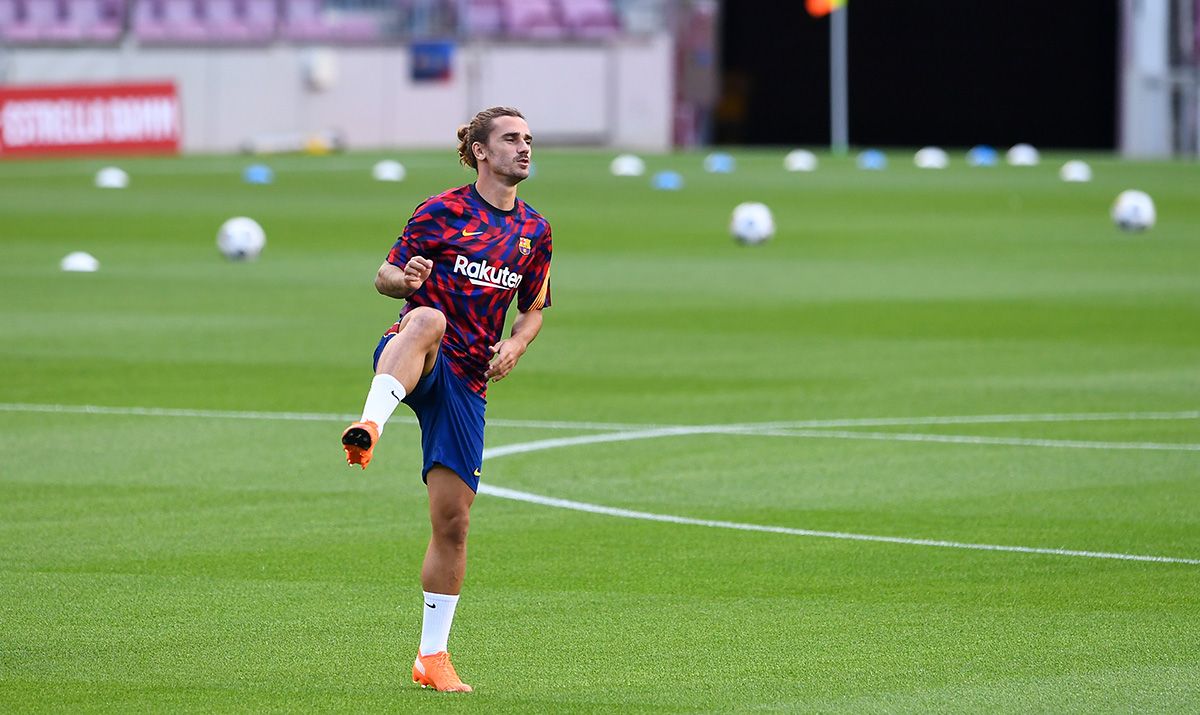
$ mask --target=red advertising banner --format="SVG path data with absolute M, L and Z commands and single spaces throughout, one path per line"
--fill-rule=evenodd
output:
M 150 153 L 178 153 L 181 138 L 182 112 L 174 84 L 170 82 L 128 84 L 0 87 L 0 158 L 45 155 Z

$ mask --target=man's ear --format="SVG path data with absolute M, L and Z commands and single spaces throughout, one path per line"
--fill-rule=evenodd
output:
M 472 142 L 471 148 L 473 154 L 477 160 L 484 160 L 486 157 L 486 151 L 481 142 Z

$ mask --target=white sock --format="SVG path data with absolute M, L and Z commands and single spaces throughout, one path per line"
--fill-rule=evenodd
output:
M 420 655 L 424 656 L 439 652 L 446 651 L 449 634 L 459 596 L 423 592 L 424 598 L 422 635 L 419 649 Z
M 378 427 L 381 435 L 385 425 L 406 394 L 404 387 L 396 378 L 389 374 L 379 374 L 374 377 L 364 405 L 361 420 L 374 422 Z

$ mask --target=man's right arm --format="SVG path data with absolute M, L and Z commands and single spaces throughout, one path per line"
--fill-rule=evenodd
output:
M 375 279 L 375 286 L 378 292 L 386 296 L 401 299 L 407 298 L 420 288 L 428 278 L 433 268 L 433 261 L 420 256 L 412 256 L 403 268 L 386 261 L 380 266 Z

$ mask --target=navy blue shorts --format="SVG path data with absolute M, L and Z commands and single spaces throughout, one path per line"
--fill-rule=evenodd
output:
M 421 378 L 413 390 L 403 400 L 416 414 L 421 429 L 423 458 L 422 479 L 426 481 L 429 470 L 439 464 L 454 471 L 473 491 L 477 491 L 482 465 L 486 400 L 473 391 L 453 371 L 440 352 L 430 374 Z M 386 343 L 397 334 L 390 331 L 380 339 L 374 354 L 373 365 L 374 371 Z

